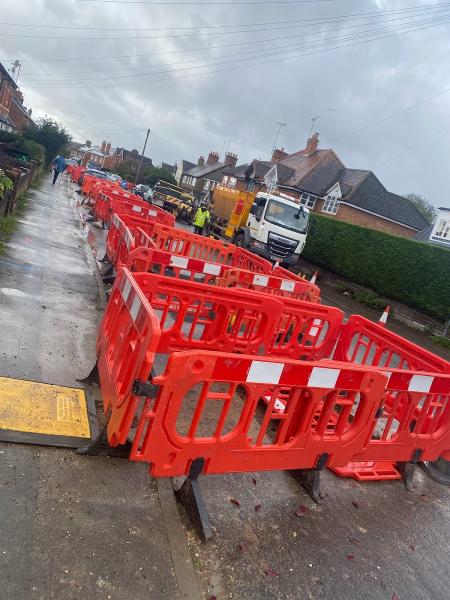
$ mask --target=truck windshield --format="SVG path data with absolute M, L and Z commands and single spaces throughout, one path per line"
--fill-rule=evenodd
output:
M 307 230 L 308 220 L 308 214 L 300 204 L 299 207 L 295 207 L 284 204 L 274 200 L 270 200 L 266 211 L 265 218 L 268 222 L 300 233 L 305 234 Z

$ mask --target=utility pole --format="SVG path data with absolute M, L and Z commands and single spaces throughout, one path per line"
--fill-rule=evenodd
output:
M 277 134 L 276 134 L 272 149 L 272 154 L 274 150 L 275 150 L 278 139 L 282 129 L 284 127 L 288 124 L 287 123 L 277 122 L 276 123 L 278 126 Z
M 147 145 L 150 133 L 150 129 L 148 129 L 147 132 L 145 141 L 140 161 L 136 174 L 135 181 L 135 185 L 137 185 L 138 180 L 141 170 Z

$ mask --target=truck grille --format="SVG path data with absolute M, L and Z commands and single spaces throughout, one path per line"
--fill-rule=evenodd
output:
M 271 257 L 278 259 L 283 259 L 290 258 L 293 254 L 298 244 L 298 241 L 288 239 L 273 233 L 269 233 L 268 240 L 268 247 Z

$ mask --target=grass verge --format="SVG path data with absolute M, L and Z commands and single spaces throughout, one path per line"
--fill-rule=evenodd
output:
M 17 201 L 15 213 L 4 217 L 0 217 L 0 255 L 4 254 L 7 248 L 7 244 L 15 230 L 17 226 L 17 221 L 24 213 L 27 207 L 29 199 L 29 190 L 22 194 Z

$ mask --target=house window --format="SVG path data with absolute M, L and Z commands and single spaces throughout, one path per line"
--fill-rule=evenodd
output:
M 206 192 L 207 191 L 210 189 L 210 183 L 212 183 L 208 180 L 205 180 L 203 188 Z
M 443 220 L 440 220 L 436 229 L 435 237 L 440 237 L 446 239 L 450 239 L 450 221 L 445 220 L 441 219 Z
M 230 188 L 234 189 L 236 185 L 236 181 L 237 181 L 235 177 L 229 177 L 228 186 Z
M 254 180 L 250 180 L 247 184 L 247 191 L 254 191 L 255 187 L 255 185 Z
M 329 195 L 326 199 L 323 206 L 322 211 L 322 212 L 330 214 L 336 214 L 340 205 L 340 204 L 339 200 L 334 197 Z
M 315 197 L 305 193 L 302 193 L 300 197 L 300 204 L 301 204 L 309 208 L 314 209 L 316 201 Z
M 229 185 L 228 184 L 228 178 L 229 180 L 228 176 L 224 176 L 222 181 L 222 185 L 225 186 Z

